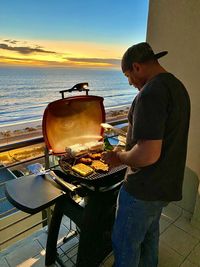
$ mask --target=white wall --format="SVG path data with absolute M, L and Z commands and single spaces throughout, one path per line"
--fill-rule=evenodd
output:
M 196 200 L 196 195 L 198 187 L 198 176 L 200 179 L 200 0 L 150 0 L 149 5 L 149 13 L 147 33 L 147 40 L 152 46 L 155 52 L 158 52 L 164 50 L 168 50 L 169 54 L 159 61 L 168 71 L 176 75 L 185 85 L 188 90 L 190 96 L 192 108 L 188 147 L 187 166 L 184 188 L 184 198 L 181 204 L 185 209 L 189 209 L 192 212 L 195 207 L 195 217 L 199 211 L 199 216 L 198 218 L 200 223 L 200 211 L 197 210 L 199 198 L 197 193 L 197 203 Z

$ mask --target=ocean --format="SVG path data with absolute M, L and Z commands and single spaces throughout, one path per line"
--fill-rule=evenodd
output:
M 69 89 L 79 82 L 88 82 L 90 91 L 89 92 L 90 95 L 98 95 L 104 97 L 104 104 L 105 108 L 110 109 L 114 107 L 122 108 L 130 105 L 133 99 L 137 93 L 136 89 L 129 85 L 127 79 L 120 70 L 87 69 L 55 68 L 42 68 L 0 67 L 0 96 L 1 100 L 0 109 L 0 126 L 10 125 L 23 122 L 24 123 L 41 119 L 45 108 L 48 103 L 61 98 L 60 90 Z M 71 96 L 75 94 L 69 93 L 64 96 Z

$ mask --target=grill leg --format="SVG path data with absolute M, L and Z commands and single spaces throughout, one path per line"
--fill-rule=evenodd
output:
M 111 239 L 111 231 L 114 220 L 115 213 L 116 201 L 118 191 L 116 192 L 96 193 L 93 195 L 88 197 L 88 203 L 85 208 L 83 218 L 83 223 L 80 234 L 78 253 L 76 267 L 97 267 L 107 255 L 111 252 L 112 248 Z
M 57 254 L 57 243 L 58 235 L 63 214 L 64 214 L 74 221 L 76 225 L 80 228 L 80 236 L 76 267 L 98 267 L 104 258 L 110 253 L 112 249 L 111 238 L 111 232 L 115 214 L 116 201 L 118 193 L 118 189 L 114 191 L 112 191 L 101 193 L 96 192 L 90 196 L 88 196 L 88 200 L 85 208 L 80 207 L 78 204 L 73 201 L 70 197 L 65 195 L 58 200 L 55 206 L 51 222 L 49 229 L 46 248 L 46 256 L 45 261 L 46 267 L 54 263 L 55 263 Z
M 63 196 L 56 202 L 51 221 L 48 233 L 47 243 L 46 248 L 46 252 L 45 265 L 48 266 L 54 263 L 55 263 L 57 256 L 57 241 L 60 227 L 62 218 L 64 214 L 72 220 L 73 220 L 76 225 L 81 228 L 82 217 L 83 211 L 83 207 L 80 206 L 71 199 L 71 197 L 66 194 L 66 195 Z
M 61 206 L 62 201 L 60 200 L 58 200 L 55 205 L 50 225 L 48 232 L 48 235 L 46 248 L 45 265 L 48 266 L 54 263 L 55 263 L 57 251 L 57 243 L 58 235 L 62 218 L 63 214 L 63 213 L 62 209 L 58 208 Z

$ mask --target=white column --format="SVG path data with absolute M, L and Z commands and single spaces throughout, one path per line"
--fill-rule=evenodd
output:
M 183 192 L 184 196 L 182 201 L 178 204 L 190 212 L 194 212 L 193 221 L 200 227 L 200 203 L 198 189 L 200 174 L 200 0 L 150 0 L 149 5 L 149 12 L 147 32 L 147 40 L 152 46 L 156 52 L 168 49 L 169 53 L 167 56 L 160 60 L 160 63 L 170 72 L 177 76 L 185 85 L 188 90 L 190 96 L 192 108 L 190 127 L 188 147 L 187 166 L 185 174 L 184 188 Z

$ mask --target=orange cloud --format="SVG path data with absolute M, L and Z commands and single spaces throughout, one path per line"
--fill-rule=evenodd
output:
M 38 41 L 37 43 L 34 41 L 26 41 L 9 39 L 0 39 L 0 64 L 4 65 L 7 64 L 12 65 L 43 66 L 75 67 L 107 67 L 118 68 L 120 64 L 119 53 L 120 55 L 120 47 L 115 47 L 115 50 L 111 45 L 105 44 L 101 44 L 82 42 L 69 42 L 47 41 Z

